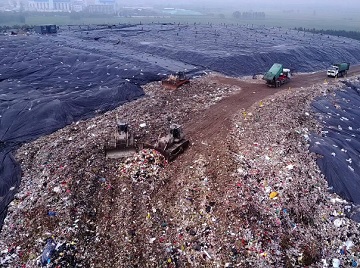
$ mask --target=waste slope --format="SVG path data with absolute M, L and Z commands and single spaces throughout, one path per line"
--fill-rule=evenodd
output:
M 107 25 L 71 26 L 61 27 L 57 35 L 36 35 L 0 36 L 0 146 L 1 150 L 0 161 L 0 213 L 4 210 L 15 190 L 9 190 L 18 185 L 20 173 L 13 168 L 16 164 L 9 155 L 12 149 L 22 143 L 50 133 L 80 119 L 85 119 L 140 97 L 144 94 L 140 86 L 149 82 L 162 79 L 166 75 L 179 71 L 186 71 L 189 76 L 195 76 L 209 70 L 235 76 L 265 73 L 276 61 L 296 71 L 308 72 L 323 69 L 334 61 L 346 61 L 353 64 L 360 62 L 360 42 L 351 39 L 318 35 L 280 28 L 251 27 L 246 25 L 155 24 L 147 25 Z
M 317 162 L 329 185 L 334 191 L 347 201 L 353 202 L 356 206 L 360 206 L 360 196 L 359 192 L 360 186 L 360 93 L 360 81 L 354 82 L 345 82 L 344 90 L 336 91 L 334 95 L 319 98 L 312 104 L 313 108 L 317 115 L 319 120 L 323 125 L 323 129 L 321 135 L 312 135 L 311 142 L 310 150 L 320 155 Z M 351 216 L 355 220 L 360 222 L 360 212 L 355 209 Z
M 151 75 L 143 74 L 143 80 L 138 79 L 134 82 L 126 81 L 128 76 L 136 76 L 137 70 L 117 70 L 120 63 L 109 58 L 98 55 L 90 55 L 84 51 L 71 49 L 52 43 L 51 37 L 43 41 L 35 36 L 2 38 L 0 47 L 3 56 L 0 60 L 0 159 L 0 212 L 3 212 L 7 205 L 11 200 L 20 182 L 20 168 L 11 155 L 11 150 L 22 143 L 50 133 L 71 123 L 78 120 L 88 118 L 98 113 L 113 109 L 122 104 L 140 97 L 144 94 L 139 84 L 155 79 Z

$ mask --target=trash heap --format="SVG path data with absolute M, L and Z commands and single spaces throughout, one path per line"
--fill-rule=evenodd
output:
M 133 181 L 136 182 L 145 181 L 149 179 L 155 180 L 154 179 L 158 178 L 160 170 L 168 164 L 163 155 L 157 151 L 153 149 L 144 149 L 132 157 L 127 158 L 120 166 L 119 170 L 127 176 L 130 176 Z
M 61 267 L 91 267 L 120 267 L 125 263 L 132 263 L 138 254 L 140 238 L 132 239 L 136 235 L 140 236 L 142 231 L 146 241 L 150 241 L 148 228 L 142 229 L 141 224 L 160 217 L 160 210 L 155 210 L 149 202 L 149 195 L 165 183 L 160 177 L 161 170 L 168 165 L 163 156 L 153 150 L 142 150 L 134 157 L 122 162 L 105 158 L 103 143 L 110 138 L 117 118 L 122 118 L 129 123 L 137 134 L 136 140 L 141 141 L 155 142 L 160 132 L 167 133 L 169 121 L 178 123 L 220 99 L 239 89 L 238 87 L 221 86 L 214 83 L 208 83 L 206 78 L 198 78 L 190 87 L 186 85 L 180 91 L 170 92 L 162 89 L 160 81 L 143 86 L 147 97 L 126 104 L 115 110 L 89 120 L 76 122 L 48 136 L 44 136 L 33 142 L 25 145 L 18 151 L 17 158 L 21 165 L 23 172 L 21 189 L 11 204 L 0 237 L 0 262 L 2 267 L 37 267 L 46 261 L 48 267 L 55 267 L 61 263 Z M 60 252 L 59 256 L 67 256 L 68 264 L 59 258 L 56 249 L 45 259 L 43 258 L 54 243 L 61 251 L 64 243 L 73 247 L 64 254 Z M 210 95 L 208 104 L 199 101 Z M 118 257 L 114 260 L 114 251 Z M 188 98 L 192 93 L 195 98 Z M 185 98 L 187 102 L 179 102 Z M 118 245 L 122 245 L 120 252 Z
M 236 188 L 229 190 L 230 197 L 241 197 L 240 204 L 231 204 L 240 209 L 242 217 L 237 222 L 233 222 L 232 230 L 234 237 L 242 241 L 238 248 L 244 248 L 247 252 L 241 262 L 245 265 L 262 263 L 263 267 L 341 267 L 357 267 L 360 262 L 360 225 L 346 217 L 347 211 L 351 205 L 334 194 L 321 173 L 316 163 L 317 155 L 308 152 L 310 133 L 318 133 L 321 129 L 310 112 L 310 103 L 316 95 L 326 95 L 339 88 L 335 86 L 331 87 L 318 86 L 315 90 L 304 89 L 288 90 L 279 94 L 275 97 L 262 101 L 255 105 L 248 111 L 244 111 L 236 118 L 233 138 L 238 140 L 238 152 L 235 156 L 237 164 L 237 177 Z M 238 227 L 241 231 L 236 233 Z
M 190 135 L 191 147 L 172 163 L 167 163 L 162 155 L 151 149 L 145 149 L 124 160 L 106 159 L 103 144 L 111 134 L 117 118 L 122 118 L 133 126 L 137 141 L 154 141 L 163 129 L 166 133 L 170 121 L 183 124 L 189 117 L 199 123 L 207 119 L 200 114 L 218 99 L 231 95 L 237 88 L 209 82 L 202 78 L 175 91 L 164 91 L 158 82 L 146 86 L 147 97 L 125 105 L 93 119 L 77 122 L 48 136 L 22 146 L 16 154 L 24 172 L 21 189 L 12 203 L 0 237 L 1 267 L 139 267 L 357 267 L 360 259 L 359 225 L 346 217 L 348 204 L 331 191 L 315 162 L 317 156 L 308 151 L 310 133 L 322 131 L 309 109 L 313 97 L 337 91 L 337 86 L 321 85 L 302 89 L 284 90 L 234 115 L 229 132 L 216 125 L 216 133 L 208 133 L 206 129 Z M 211 124 L 222 124 L 211 117 Z

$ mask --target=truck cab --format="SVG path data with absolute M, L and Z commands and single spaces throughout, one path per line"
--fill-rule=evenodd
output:
M 290 69 L 284 68 L 282 74 L 284 76 L 288 78 L 289 80 L 291 77 L 291 73 Z
M 330 77 L 338 77 L 338 69 L 340 69 L 336 66 L 332 66 L 328 68 L 327 72 L 327 76 Z

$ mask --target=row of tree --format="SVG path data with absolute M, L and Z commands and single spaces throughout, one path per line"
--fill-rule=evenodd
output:
M 24 14 L 20 13 L 10 12 L 0 12 L 0 24 L 4 24 L 9 22 L 16 23 L 25 23 L 25 18 Z
M 360 32 L 358 31 L 354 31 L 336 30 L 322 30 L 324 29 L 319 30 L 314 28 L 310 29 L 311 28 L 296 27 L 293 29 L 300 31 L 310 32 L 312 33 L 329 35 L 336 36 L 340 36 L 350 38 L 357 40 L 360 40 Z

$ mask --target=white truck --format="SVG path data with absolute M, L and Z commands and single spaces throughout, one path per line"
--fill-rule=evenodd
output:
M 333 78 L 341 77 L 347 74 L 348 69 L 349 71 L 350 63 L 346 63 L 344 62 L 342 63 L 337 63 L 333 64 L 330 68 L 328 68 L 327 72 L 327 76 L 330 77 L 335 77 Z

